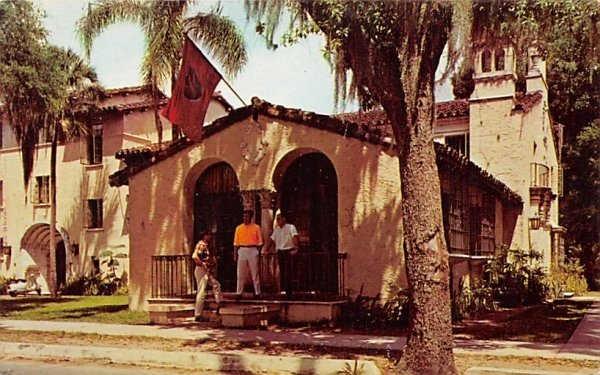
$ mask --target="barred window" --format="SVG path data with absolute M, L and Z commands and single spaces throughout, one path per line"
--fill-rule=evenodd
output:
M 442 196 L 443 214 L 446 239 L 450 253 L 459 254 L 469 254 L 469 220 L 467 208 L 467 186 L 464 179 L 449 175 L 445 171 L 442 181 Z
M 495 250 L 495 199 L 491 194 L 479 191 L 472 193 L 471 199 L 470 216 L 471 221 L 470 234 L 470 247 L 472 255 L 478 255 L 493 254 Z

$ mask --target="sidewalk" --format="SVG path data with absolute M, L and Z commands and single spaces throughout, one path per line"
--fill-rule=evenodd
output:
M 210 328 L 192 323 L 175 326 L 137 326 L 74 322 L 0 320 L 0 328 L 19 331 L 56 331 L 90 333 L 106 335 L 156 337 L 171 339 L 214 341 L 223 340 L 277 344 L 283 343 L 363 350 L 400 350 L 405 344 L 405 337 L 289 332 L 277 332 L 258 330 L 243 330 L 216 328 Z M 565 344 L 551 344 L 507 341 L 455 340 L 455 353 L 500 356 L 522 356 L 544 358 L 600 361 L 600 300 L 596 300 L 582 320 L 570 340 Z M 304 359 L 265 356 L 235 353 L 235 358 L 228 358 L 229 354 L 217 355 L 209 353 L 178 353 L 107 348 L 72 347 L 69 354 L 78 358 L 85 357 L 84 353 L 93 352 L 94 358 L 108 358 L 112 360 L 123 356 L 132 360 L 133 355 L 140 364 L 151 359 L 165 361 L 180 365 L 184 364 L 213 363 L 212 367 L 226 363 L 242 363 L 245 370 L 253 366 L 272 366 L 273 360 L 279 366 L 293 369 L 292 373 L 302 368 L 316 368 L 326 364 L 317 361 L 331 361 L 326 365 L 337 369 L 345 365 L 344 361 Z M 28 355 L 47 355 L 67 350 L 57 345 L 30 345 L 16 344 L 11 347 L 3 344 L 0 354 L 12 355 L 19 350 L 26 350 Z M 268 371 L 275 371 L 276 367 L 266 367 Z M 375 364 L 364 362 L 362 366 L 370 366 Z M 325 373 L 325 366 L 318 371 Z

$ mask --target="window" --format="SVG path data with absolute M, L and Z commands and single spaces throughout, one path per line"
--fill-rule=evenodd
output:
M 50 203 L 49 196 L 50 198 L 50 186 L 49 175 L 43 176 L 36 176 L 32 183 L 32 200 L 31 198 L 33 204 L 46 204 Z
M 87 138 L 86 142 L 84 142 L 85 150 L 82 154 L 82 163 L 87 164 L 93 165 L 102 163 L 103 149 L 103 131 L 102 124 L 98 123 L 91 126 L 89 134 Z
M 446 145 L 457 150 L 463 155 L 469 158 L 469 133 L 463 134 L 450 136 L 446 136 L 444 141 Z
M 442 199 L 443 215 L 446 239 L 450 253 L 455 254 L 469 254 L 469 220 L 468 213 L 466 209 L 467 201 L 467 188 L 466 179 L 451 175 L 448 171 L 444 171 L 442 178 Z
M 4 207 L 4 202 L 3 185 L 3 181 L 0 181 L 0 208 Z
M 495 250 L 495 200 L 492 195 L 484 192 L 477 191 L 473 193 L 471 197 L 470 218 L 471 225 L 470 228 L 470 249 L 472 255 L 480 255 L 493 254 Z
M 557 194 L 560 198 L 561 197 L 563 196 L 564 186 L 564 171 L 562 166 L 558 166 L 557 171 Z
M 504 49 L 497 49 L 495 53 L 495 70 L 498 71 L 504 71 L 505 69 L 505 53 Z
M 101 228 L 103 227 L 103 199 L 88 199 L 87 202 L 86 220 L 85 227 L 90 229 Z
M 482 67 L 482 72 L 491 72 L 492 68 L 492 56 L 490 51 L 485 49 L 482 53 L 482 63 L 481 61 Z
M 531 183 L 530 187 L 550 187 L 550 175 L 549 168 L 543 164 L 535 163 L 531 163 Z

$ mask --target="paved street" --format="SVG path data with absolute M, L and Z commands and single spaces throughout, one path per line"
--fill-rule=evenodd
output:
M 190 374 L 215 375 L 231 375 L 231 372 L 207 371 L 202 372 L 189 370 L 180 370 L 172 368 L 163 368 L 135 366 L 122 366 L 110 364 L 92 363 L 53 362 L 29 360 L 23 360 L 11 358 L 0 358 L 0 375 L 37 375 L 41 374 L 48 375 L 150 375 L 183 375 Z

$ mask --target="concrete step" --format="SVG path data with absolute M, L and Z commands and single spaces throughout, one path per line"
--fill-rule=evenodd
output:
M 280 310 L 280 307 L 276 306 L 262 305 L 228 305 L 223 306 L 220 310 L 220 316 L 222 325 L 226 327 L 248 328 L 250 327 L 254 328 L 267 326 L 270 323 L 278 318 Z

